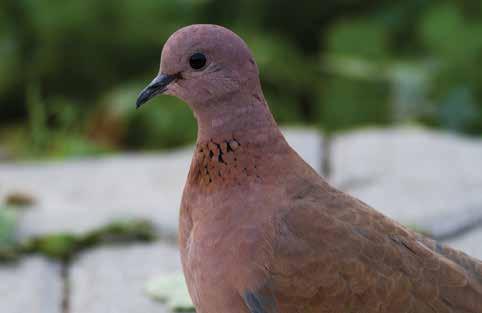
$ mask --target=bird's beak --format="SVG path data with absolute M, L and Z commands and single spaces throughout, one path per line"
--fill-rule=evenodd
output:
M 142 90 L 137 99 L 136 103 L 136 107 L 139 108 L 143 104 L 155 96 L 162 93 L 166 91 L 168 85 L 176 79 L 178 75 L 170 75 L 162 73 L 155 77 L 149 85 Z

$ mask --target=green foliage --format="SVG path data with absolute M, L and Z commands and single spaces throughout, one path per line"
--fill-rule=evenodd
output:
M 77 244 L 76 237 L 71 234 L 63 233 L 65 234 L 53 234 L 44 236 L 31 241 L 23 247 L 27 251 L 36 251 L 48 257 L 56 259 L 65 260 L 72 256 L 74 252 L 77 248 Z
M 480 116 L 480 107 L 477 106 L 475 101 L 474 96 L 471 92 L 471 90 L 465 87 L 451 89 L 450 92 L 440 104 L 438 112 L 438 119 L 442 127 L 456 131 L 463 131 L 477 122 L 477 116 Z
M 84 234 L 62 233 L 54 233 L 32 238 L 22 242 L 16 242 L 12 236 L 15 220 L 15 216 L 5 214 L 0 207 L 0 261 L 10 261 L 23 254 L 38 253 L 50 258 L 58 260 L 67 261 L 71 259 L 76 254 L 84 250 L 100 244 L 106 244 L 136 242 L 141 241 L 145 242 L 155 240 L 157 235 L 153 225 L 149 222 L 144 220 L 134 220 L 116 221 Z
M 18 53 L 15 40 L 12 38 L 11 34 L 3 33 L 5 30 L 0 27 L 0 38 L 4 38 L 0 42 L 0 60 L 2 60 L 0 63 L 0 95 L 7 93 L 12 89 L 16 87 L 15 84 L 18 78 L 18 74 L 14 72 L 19 68 Z
M 127 146 L 137 148 L 141 147 L 150 149 L 161 148 L 170 148 L 182 145 L 190 142 L 194 142 L 196 134 L 196 124 L 192 113 L 186 105 L 177 99 L 171 98 L 159 98 L 149 103 L 150 107 L 145 109 L 143 113 L 133 115 L 129 122 L 129 131 L 126 140 Z
M 437 114 L 431 118 L 432 123 L 445 128 L 472 133 L 482 133 L 482 77 L 479 72 L 482 64 L 482 19 L 467 19 L 459 7 L 453 4 L 447 3 L 435 7 L 427 13 L 421 26 L 421 35 L 430 54 L 436 59 L 439 64 L 433 79 L 432 94 L 437 103 Z
M 109 147 L 100 144 L 89 140 L 83 133 L 84 131 L 83 123 L 79 123 L 82 119 L 80 118 L 82 113 L 78 105 L 60 97 L 53 98 L 46 101 L 41 99 L 38 84 L 30 83 L 27 89 L 27 99 L 28 127 L 19 130 L 9 137 L 9 145 L 16 155 L 27 158 L 36 157 L 64 158 L 75 156 L 82 156 L 105 153 L 109 151 Z
M 482 65 L 482 5 L 480 1 L 447 1 L 423 0 L 362 2 L 355 0 L 302 1 L 276 0 L 226 2 L 221 0 L 120 0 L 93 1 L 5 0 L 0 7 L 0 132 L 10 132 L 5 136 L 17 155 L 31 157 L 64 157 L 106 152 L 121 148 L 138 149 L 168 148 L 194 141 L 196 133 L 194 119 L 186 106 L 179 101 L 165 97 L 155 100 L 140 111 L 133 110 L 135 96 L 154 75 L 158 67 L 160 48 L 171 33 L 182 26 L 195 23 L 218 23 L 232 28 L 244 38 L 252 49 L 260 69 L 264 92 L 277 119 L 284 123 L 311 123 L 322 125 L 327 129 L 346 129 L 369 123 L 385 124 L 393 120 L 391 111 L 396 83 L 388 74 L 395 63 L 431 64 L 425 99 L 418 105 L 426 107 L 410 118 L 430 125 L 475 134 L 482 134 L 482 76 L 479 69 Z M 350 65 L 357 78 L 342 71 L 335 71 L 341 58 L 357 60 Z
M 15 230 L 17 219 L 17 215 L 15 211 L 5 206 L 0 206 L 0 255 L 2 250 L 4 250 L 10 247 L 14 244 L 14 238 Z
M 102 132 L 110 132 L 109 137 L 114 138 L 116 143 L 130 149 L 137 148 L 151 149 L 170 148 L 194 141 L 196 134 L 196 125 L 195 120 L 191 111 L 186 104 L 176 98 L 167 96 L 154 98 L 148 103 L 143 106 L 141 110 L 136 110 L 135 105 L 136 97 L 145 84 L 135 84 L 123 86 L 114 90 L 103 99 L 100 110 L 93 115 L 90 119 L 97 120 L 102 119 L 103 128 Z
M 388 43 L 388 36 L 387 29 L 380 23 L 378 23 L 369 19 L 363 20 L 355 20 L 345 21 L 334 25 L 331 30 L 327 39 L 327 47 L 328 53 L 338 55 L 346 55 L 381 61 L 385 60 L 389 56 Z
M 150 241 L 156 238 L 153 227 L 150 223 L 143 220 L 132 220 L 130 221 L 117 221 L 82 235 L 78 235 L 70 233 L 66 233 L 50 234 L 32 239 L 25 242 L 20 245 L 22 253 L 39 253 L 53 259 L 64 260 L 68 260 L 81 251 L 99 244 L 114 243 L 121 243 L 140 241 Z
M 356 126 L 364 126 L 372 124 L 379 125 L 390 123 L 390 107 L 388 95 L 388 88 L 387 84 L 381 81 L 359 80 L 359 79 L 340 77 L 327 77 L 325 84 L 323 98 L 324 109 L 322 112 L 323 126 L 328 131 L 344 130 Z
M 156 239 L 157 235 L 153 224 L 148 221 L 140 219 L 140 220 L 135 219 L 133 220 L 116 221 L 98 229 L 90 232 L 78 239 L 79 246 L 83 248 L 91 247 L 97 244 L 102 243 L 126 242 L 141 241 L 151 241 Z
M 421 26 L 421 35 L 426 46 L 436 55 L 443 58 L 447 61 L 456 62 L 464 62 L 464 59 L 472 60 L 479 57 L 479 53 L 482 46 L 482 22 L 478 21 L 477 22 L 467 21 L 459 10 L 455 5 L 448 4 L 444 4 L 428 12 Z
M 306 97 L 310 98 L 317 89 L 319 78 L 319 74 L 317 68 L 317 63 L 312 57 L 306 56 L 296 46 L 277 37 L 261 33 L 254 34 L 246 33 L 244 36 L 252 50 L 259 68 L 266 98 L 277 120 L 282 123 L 294 123 L 308 120 L 313 121 L 303 110 L 301 103 Z
M 334 72 L 326 76 L 323 81 L 323 89 L 321 98 L 322 108 L 320 120 L 325 130 L 330 131 L 342 130 L 372 124 L 387 124 L 391 119 L 389 84 L 381 74 L 382 64 L 389 58 L 388 31 L 377 20 L 361 19 L 360 20 L 344 21 L 333 26 L 327 40 L 327 49 L 328 55 L 368 60 L 372 59 L 377 60 L 377 68 L 371 69 L 361 63 L 345 60 L 340 60 L 338 65 Z M 332 59 L 331 64 L 335 66 L 336 60 Z
M 29 115 L 29 125 L 31 136 L 30 135 L 33 152 L 43 148 L 46 143 L 48 139 L 47 129 L 46 122 L 46 115 L 44 103 L 40 100 L 38 85 L 32 83 L 28 86 L 27 93 L 27 103 Z

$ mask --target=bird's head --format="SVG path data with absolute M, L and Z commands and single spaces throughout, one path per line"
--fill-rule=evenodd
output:
M 235 93 L 241 93 L 245 90 L 253 93 L 260 92 L 260 85 L 258 75 L 258 69 L 249 49 L 243 40 L 233 32 L 220 26 L 212 25 L 192 25 L 179 29 L 168 39 L 163 48 L 161 58 L 160 72 L 154 79 L 139 95 L 136 105 L 139 107 L 153 97 L 160 94 L 174 95 L 188 103 L 194 111 L 206 110 L 230 97 Z

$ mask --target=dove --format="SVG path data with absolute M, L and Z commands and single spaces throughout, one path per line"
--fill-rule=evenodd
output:
M 140 106 L 156 95 L 163 94 L 179 97 L 191 108 L 198 124 L 197 140 L 180 206 L 179 239 L 182 265 L 189 292 L 198 313 L 410 313 L 482 313 L 482 262 L 411 230 L 383 215 L 361 201 L 333 187 L 304 161 L 288 144 L 277 126 L 262 92 L 258 67 L 248 46 L 238 35 L 223 27 L 214 25 L 191 25 L 176 31 L 166 42 L 162 50 L 160 72 L 139 95 L 136 105 Z

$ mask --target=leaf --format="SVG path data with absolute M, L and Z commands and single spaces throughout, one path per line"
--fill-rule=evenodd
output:
M 456 131 L 463 131 L 465 127 L 474 123 L 480 112 L 478 110 L 475 99 L 470 89 L 465 86 L 460 86 L 456 88 L 453 88 L 445 98 L 440 105 L 438 113 L 440 122 L 443 127 Z
M 378 23 L 371 20 L 361 20 L 346 21 L 336 24 L 329 34 L 327 44 L 328 52 L 332 54 L 352 56 L 378 60 L 378 61 L 386 59 L 389 53 L 388 46 L 388 34 L 386 28 Z
M 51 258 L 66 260 L 72 256 L 75 252 L 77 247 L 77 241 L 75 236 L 71 234 L 65 233 L 60 233 L 58 234 L 53 234 L 44 236 L 35 240 L 36 250 L 41 253 Z
M 17 211 L 7 206 L 0 206 L 0 262 L 7 262 L 16 260 L 19 254 L 16 248 L 16 241 L 15 234 L 17 222 Z
M 0 206 L 0 249 L 4 249 L 9 248 L 14 245 L 15 241 L 15 232 L 17 219 L 17 215 L 15 211 L 4 206 Z

